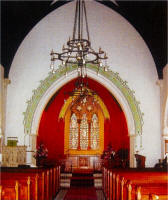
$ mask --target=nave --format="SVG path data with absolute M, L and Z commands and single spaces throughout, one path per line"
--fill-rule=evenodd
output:
M 57 166 L 49 168 L 29 168 L 25 169 L 21 168 L 1 168 L 0 200 L 106 200 L 155 200 L 157 199 L 164 200 L 168 199 L 168 174 L 166 169 L 146 168 L 130 168 L 124 169 L 103 167 L 101 171 L 98 172 L 89 170 L 76 171 L 65 173 L 60 171 L 60 166 Z

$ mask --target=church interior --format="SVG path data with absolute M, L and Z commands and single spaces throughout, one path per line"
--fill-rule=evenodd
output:
M 67 1 L 56 0 L 54 1 L 36 1 L 32 2 L 24 1 L 1 1 L 2 18 L 0 84 L 0 171 L 0 200 L 143 200 L 168 199 L 168 176 L 167 172 L 168 162 L 168 82 L 167 45 L 167 1 L 156 2 L 118 1 L 75 0 Z M 158 16 L 154 15 L 157 10 Z

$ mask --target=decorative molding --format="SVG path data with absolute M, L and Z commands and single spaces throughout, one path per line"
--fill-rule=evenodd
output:
M 122 80 L 122 79 L 119 75 L 119 73 L 118 72 L 114 72 L 110 70 L 106 71 L 103 71 L 101 68 L 98 73 L 99 73 L 103 76 L 110 80 L 122 93 L 127 101 L 129 105 L 133 116 L 135 127 L 135 134 L 142 134 L 143 121 L 143 117 L 144 113 L 141 112 L 139 104 L 141 103 L 137 101 L 134 95 L 135 93 L 136 92 L 132 90 L 128 87 L 127 83 L 129 82 Z M 97 66 L 95 65 L 88 65 L 87 67 L 91 69 L 92 70 L 97 71 Z
M 143 114 L 140 109 L 139 104 L 140 104 L 136 99 L 134 95 L 135 92 L 130 89 L 127 84 L 127 81 L 123 81 L 119 75 L 119 73 L 111 71 L 112 70 L 104 71 L 101 68 L 98 73 L 98 68 L 96 65 L 87 65 L 87 69 L 88 68 L 107 78 L 109 80 L 119 89 L 127 101 L 128 103 L 133 116 L 135 128 L 135 134 L 142 134 L 143 120 Z M 24 115 L 24 122 L 23 120 L 25 134 L 30 134 L 33 120 L 33 117 L 40 100 L 52 84 L 60 78 L 60 77 L 65 76 L 66 72 L 70 73 L 71 72 L 75 70 L 76 70 L 77 66 L 73 65 L 74 66 L 71 65 L 66 68 L 61 66 L 60 66 L 54 74 L 50 72 L 48 76 L 44 80 L 40 81 L 40 85 L 37 89 L 33 90 L 33 94 L 32 98 L 28 101 L 27 102 L 27 108 L 25 112 L 23 113 Z
M 61 67 L 60 66 L 55 74 L 54 72 L 54 74 L 50 72 L 47 77 L 43 80 L 40 81 L 40 84 L 38 88 L 34 90 L 33 91 L 33 95 L 31 99 L 27 101 L 28 106 L 27 107 L 26 111 L 22 114 L 24 114 L 24 122 L 23 120 L 24 128 L 24 133 L 26 134 L 30 134 L 31 132 L 31 128 L 34 114 L 40 100 L 50 86 L 57 80 L 61 77 L 65 75 L 66 71 L 66 69 Z M 68 72 L 70 72 L 76 69 L 76 67 L 75 66 L 71 66 L 69 67 L 68 68 Z

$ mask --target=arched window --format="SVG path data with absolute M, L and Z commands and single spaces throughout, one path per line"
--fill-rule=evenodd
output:
M 84 113 L 81 120 L 80 121 L 80 125 L 77 119 L 77 117 L 74 112 L 71 117 L 70 124 L 70 130 L 69 141 L 69 145 L 70 149 L 73 149 L 88 150 L 89 147 L 91 150 L 95 150 L 99 149 L 99 123 L 98 116 L 95 114 L 94 113 L 91 119 L 90 127 L 89 129 L 89 125 L 87 115 L 88 114 Z M 90 146 L 89 143 L 89 139 L 90 141 Z M 80 126 L 80 131 L 79 129 Z M 79 135 L 80 132 L 80 137 Z M 90 131 L 90 135 L 89 133 Z M 80 139 L 80 143 L 79 141 Z M 81 146 L 78 146 L 79 145 Z
M 95 150 L 99 148 L 99 123 L 98 118 L 96 114 L 93 114 L 91 124 L 91 139 L 90 137 L 91 141 L 91 149 Z
M 77 118 L 75 114 L 73 113 L 71 117 L 70 124 L 70 128 L 69 143 L 70 149 L 77 149 L 78 145 L 78 127 Z
M 97 100 L 94 99 L 93 96 L 88 96 L 84 98 L 79 97 L 81 98 L 76 97 L 76 99 L 72 100 L 72 101 L 68 108 L 66 112 L 65 119 L 65 131 L 64 146 L 64 150 L 65 154 L 82 155 L 93 155 L 102 154 L 104 146 L 104 117 L 103 112 L 104 107 L 101 107 L 102 103 L 101 99 Z
M 80 149 L 83 150 L 87 150 L 88 146 L 88 123 L 86 114 L 83 114 L 80 126 Z

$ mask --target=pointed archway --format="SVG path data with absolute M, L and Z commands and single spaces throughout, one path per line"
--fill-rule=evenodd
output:
M 101 70 L 97 76 L 97 66 L 88 66 L 87 73 L 89 77 L 103 85 L 111 92 L 119 103 L 125 115 L 127 123 L 129 138 L 130 136 L 130 166 L 133 167 L 135 162 L 134 158 L 134 154 L 137 147 L 136 140 L 136 136 L 140 136 L 142 132 L 142 124 L 143 126 L 142 114 L 139 107 L 139 103 L 135 100 L 134 92 L 130 90 L 128 86 L 126 81 L 124 81 L 120 78 L 118 74 L 111 71 L 105 72 Z M 28 103 L 27 109 L 24 115 L 24 122 L 25 134 L 28 134 L 31 138 L 31 143 L 32 149 L 36 149 L 36 137 L 38 132 L 39 124 L 42 112 L 50 98 L 52 97 L 54 93 L 60 89 L 60 88 L 71 80 L 77 77 L 76 66 L 72 66 L 68 68 L 69 75 L 65 78 L 65 70 L 58 70 L 58 72 L 54 74 L 50 74 L 44 81 L 41 81 L 41 85 L 35 90 L 32 99 Z

